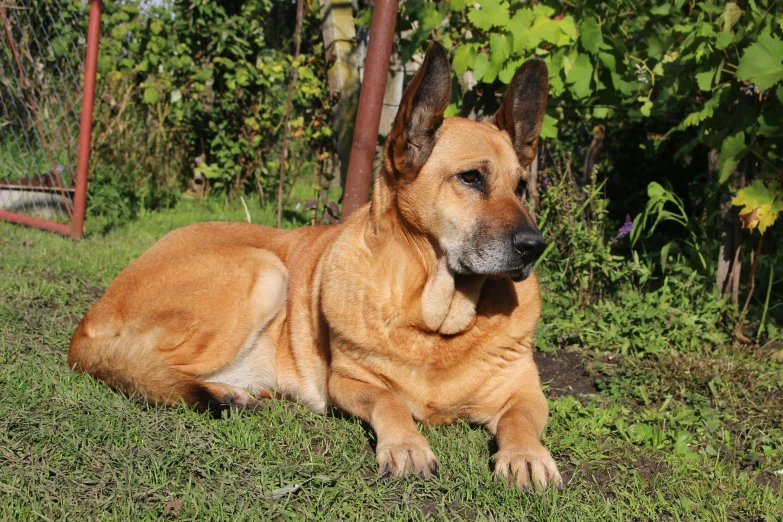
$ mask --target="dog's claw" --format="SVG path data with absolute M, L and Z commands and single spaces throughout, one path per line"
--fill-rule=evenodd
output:
M 376 459 L 383 473 L 389 473 L 397 478 L 408 474 L 426 479 L 430 477 L 434 464 L 437 460 L 432 452 L 428 441 L 418 433 L 408 439 L 398 443 L 386 444 L 379 444 L 376 449 Z
M 524 448 L 513 448 L 501 449 L 495 457 L 496 464 L 495 469 L 495 476 L 499 479 L 503 478 L 510 485 L 515 485 L 526 492 L 543 491 L 548 487 L 563 488 L 563 482 L 556 465 L 548 451 L 540 445 Z
M 439 464 L 436 460 L 436 462 L 432 463 L 430 468 L 433 475 L 438 476 L 439 476 L 440 470 Z

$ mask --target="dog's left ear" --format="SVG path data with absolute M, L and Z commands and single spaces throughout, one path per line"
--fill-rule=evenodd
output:
M 548 71 L 546 63 L 539 59 L 531 59 L 522 64 L 513 77 L 508 89 L 504 102 L 494 117 L 494 123 L 499 129 L 504 130 L 510 134 L 512 142 L 522 166 L 526 167 L 532 162 L 536 154 L 536 148 L 542 123 L 546 110 L 548 94 Z
M 425 163 L 431 152 L 435 142 L 435 134 L 443 122 L 444 114 L 449 102 L 451 90 L 450 64 L 445 50 L 440 43 L 433 41 L 429 45 L 420 69 L 404 92 L 398 112 L 388 138 L 390 146 L 390 154 L 395 174 L 403 178 L 414 177 Z

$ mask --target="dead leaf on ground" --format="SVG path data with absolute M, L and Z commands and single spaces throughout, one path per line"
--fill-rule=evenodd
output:
M 164 508 L 163 516 L 171 515 L 176 517 L 179 513 L 184 501 L 184 497 L 177 497 L 176 499 L 171 495 Z

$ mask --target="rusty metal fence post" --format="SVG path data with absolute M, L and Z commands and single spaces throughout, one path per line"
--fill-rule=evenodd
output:
M 76 238 L 82 237 L 86 201 L 87 171 L 89 160 L 102 0 L 90 0 L 86 48 L 78 18 L 63 16 L 77 0 L 53 0 L 49 2 L 8 2 L 0 0 L 0 219 L 57 232 Z
M 367 201 L 372 173 L 386 83 L 389 67 L 398 7 L 398 0 L 376 0 L 371 23 L 370 36 L 366 59 L 364 76 L 361 87 L 360 96 L 343 202 L 342 219 L 346 219 L 356 210 Z

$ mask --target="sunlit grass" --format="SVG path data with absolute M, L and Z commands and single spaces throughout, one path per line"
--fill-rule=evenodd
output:
M 725 351 L 690 359 L 664 356 L 643 362 L 618 358 L 604 364 L 587 347 L 578 352 L 588 370 L 603 373 L 603 392 L 576 396 L 561 395 L 549 401 L 552 413 L 545 440 L 569 481 L 566 489 L 541 495 L 524 493 L 491 481 L 492 438 L 483 430 L 464 423 L 424 430 L 441 462 L 441 476 L 433 480 L 379 478 L 376 473 L 371 436 L 359 421 L 314 413 L 299 404 L 270 400 L 259 414 L 238 413 L 217 421 L 183 408 L 160 409 L 128 399 L 87 376 L 72 373 L 65 364 L 69 340 L 76 323 L 122 268 L 169 230 L 199 220 L 246 220 L 245 208 L 239 203 L 224 206 L 187 200 L 171 211 L 143 214 L 134 222 L 103 233 L 100 221 L 88 222 L 88 237 L 79 243 L 53 234 L 0 222 L 0 520 L 150 520 L 176 512 L 181 519 L 214 520 L 418 520 L 428 518 L 447 520 L 779 520 L 783 515 L 783 495 L 772 471 L 783 468 L 779 441 L 763 442 L 763 434 L 777 434 L 767 420 L 775 419 L 782 365 Z M 686 457 L 671 447 L 633 439 L 617 427 L 653 418 L 659 412 L 683 416 L 696 407 L 684 394 L 710 394 L 702 377 L 712 368 L 723 372 L 714 397 L 704 399 L 717 413 L 717 433 L 730 433 L 729 443 L 710 454 L 697 443 Z M 276 219 L 273 207 L 245 200 L 253 223 L 272 224 Z M 735 456 L 751 454 L 756 446 L 761 460 L 753 464 Z M 307 220 L 288 212 L 287 227 Z M 317 476 L 297 490 L 291 486 Z

